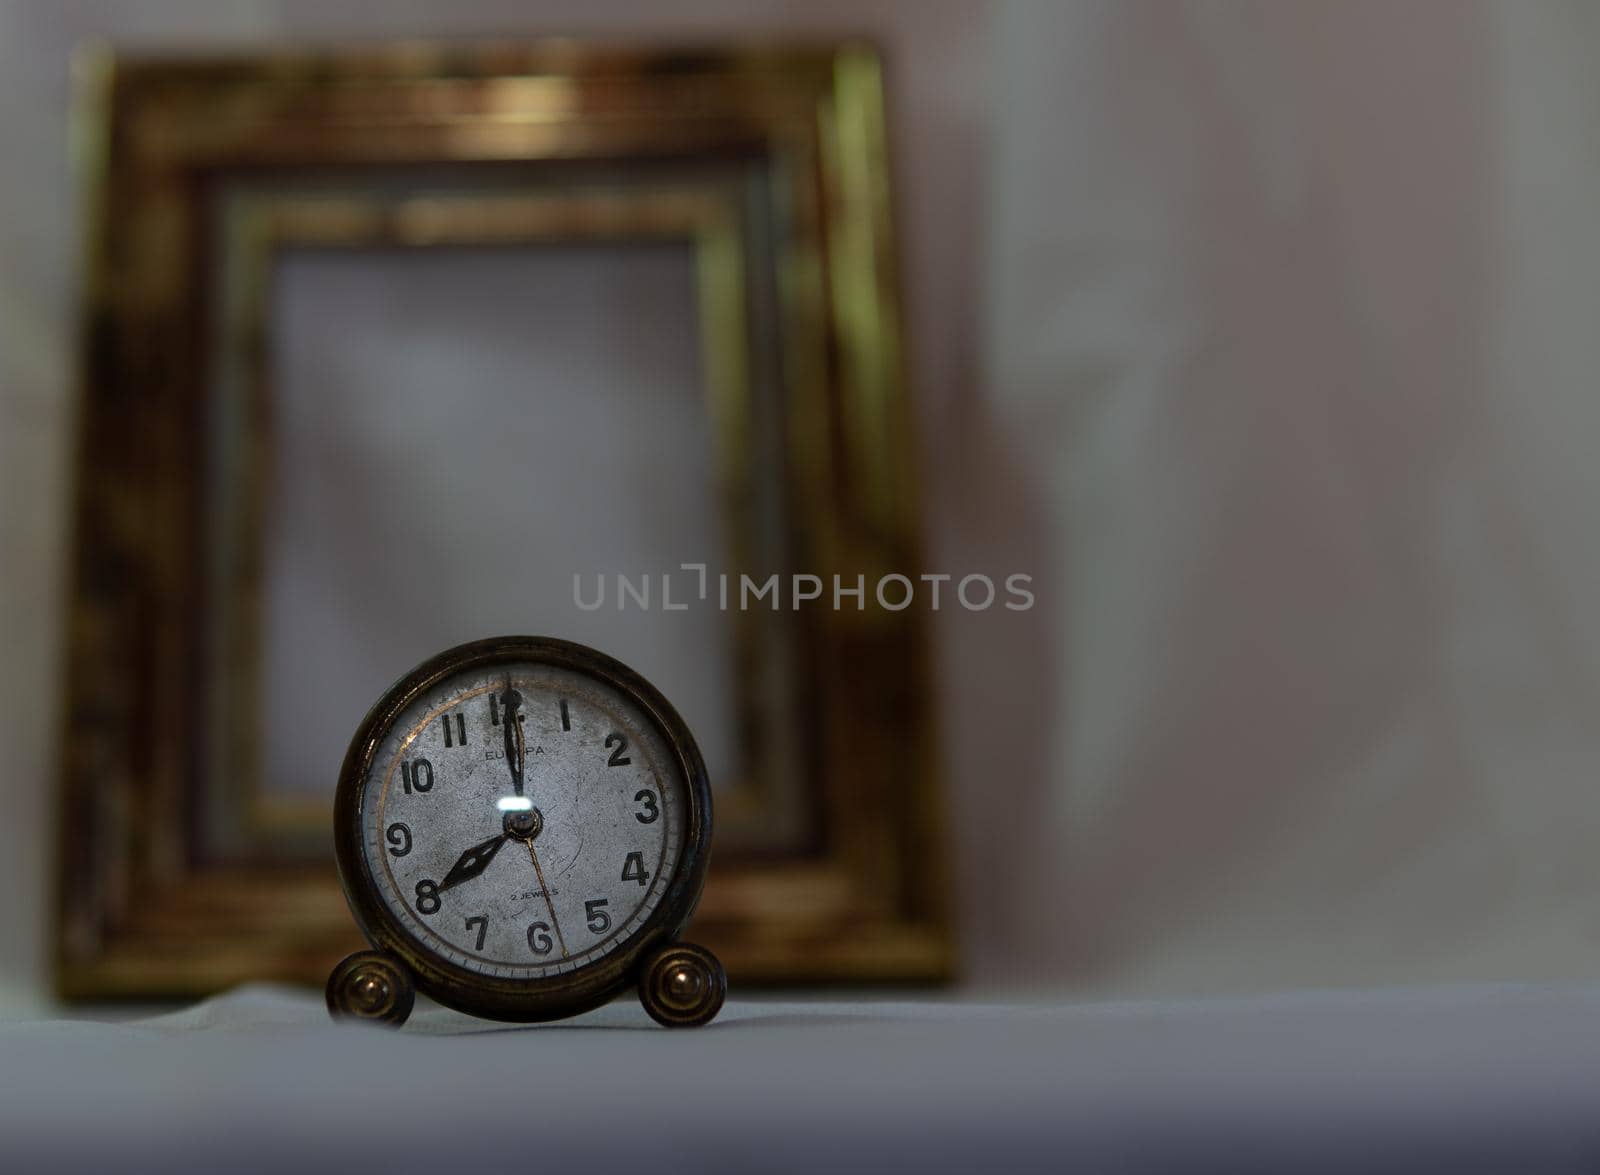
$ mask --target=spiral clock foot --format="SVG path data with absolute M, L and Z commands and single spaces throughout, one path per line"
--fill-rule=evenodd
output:
M 647 958 L 641 971 L 638 989 L 640 1001 L 647 1013 L 660 1024 L 669 1027 L 696 1027 L 710 1022 L 722 1007 L 726 993 L 726 974 L 720 962 L 708 949 L 686 942 L 676 942 L 659 949 Z
M 328 1009 L 333 1019 L 367 1021 L 397 1028 L 405 1023 L 411 1013 L 415 997 L 414 985 L 409 972 L 394 955 L 378 951 L 363 951 L 350 955 L 335 967 L 324 990 Z

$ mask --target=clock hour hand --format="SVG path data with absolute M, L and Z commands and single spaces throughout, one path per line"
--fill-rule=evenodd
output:
M 486 869 L 507 838 L 507 834 L 501 833 L 465 850 L 437 886 L 441 892 L 478 876 Z

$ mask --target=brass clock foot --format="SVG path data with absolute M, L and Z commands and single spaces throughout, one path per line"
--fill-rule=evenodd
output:
M 686 942 L 676 942 L 661 948 L 648 956 L 641 970 L 638 990 L 641 1003 L 649 1015 L 659 1023 L 668 1027 L 696 1027 L 710 1022 L 722 1007 L 726 993 L 726 974 L 720 962 L 708 949 Z
M 328 1010 L 332 1018 L 371 1021 L 394 1027 L 402 1025 L 411 1014 L 415 996 L 414 985 L 408 970 L 391 953 L 376 951 L 362 951 L 349 956 L 336 966 L 330 976 L 325 991 Z

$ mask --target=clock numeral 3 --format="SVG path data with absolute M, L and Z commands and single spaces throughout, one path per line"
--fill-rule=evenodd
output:
M 655 793 L 648 789 L 640 789 L 634 796 L 634 801 L 644 805 L 644 811 L 635 813 L 636 820 L 643 824 L 652 824 L 659 818 L 659 813 Z
M 650 874 L 645 870 L 641 852 L 636 851 L 628 853 L 621 874 L 621 880 L 634 880 L 642 887 L 647 884 Z

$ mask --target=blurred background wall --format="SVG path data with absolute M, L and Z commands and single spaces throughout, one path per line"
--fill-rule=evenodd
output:
M 1600 283 L 1599 13 L 1580 4 L 676 3 L 289 0 L 110 3 L 15 0 L 0 5 L 0 559 L 0 988 L 11 1002 L 34 1000 L 44 978 L 69 484 L 78 221 L 67 147 L 68 49 L 86 39 L 148 49 L 556 33 L 694 40 L 869 34 L 887 49 L 911 358 L 932 555 L 939 570 L 1034 574 L 1034 611 L 936 614 L 943 734 L 967 974 L 986 987 L 1049 986 L 1087 995 L 1185 994 L 1288 986 L 1491 979 L 1575 980 L 1600 975 L 1600 650 L 1596 368 Z

